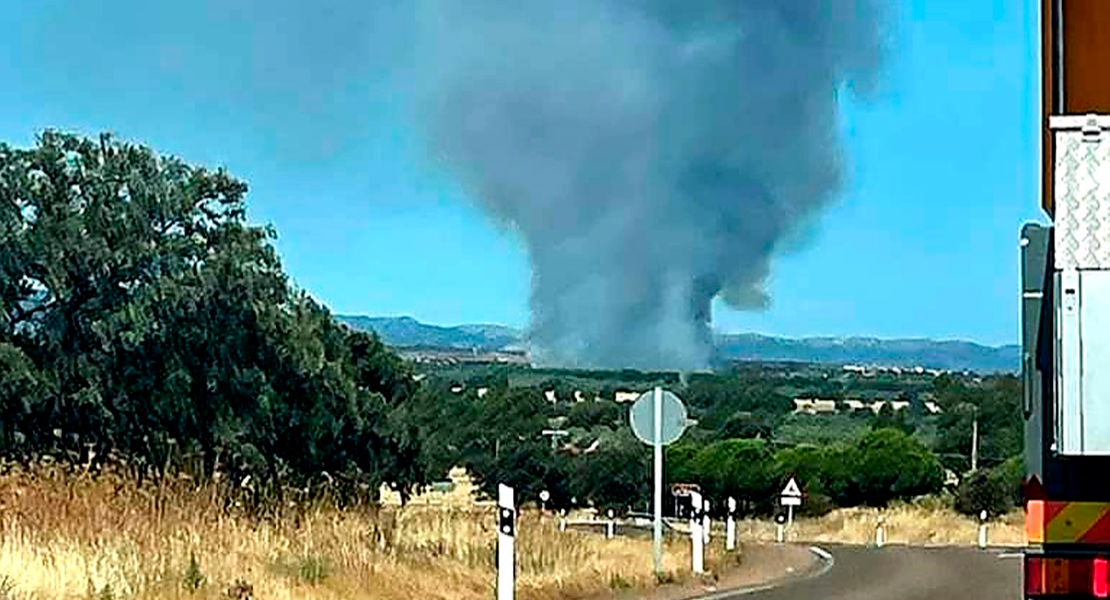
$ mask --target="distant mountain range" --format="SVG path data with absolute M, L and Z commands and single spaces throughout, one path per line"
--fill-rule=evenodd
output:
M 717 336 L 717 353 L 720 358 L 732 360 L 799 361 L 804 362 L 909 367 L 921 367 L 956 371 L 967 370 L 983 373 L 998 372 L 1017 372 L 1020 368 L 1020 346 L 1015 344 L 996 347 L 987 346 L 965 341 L 944 341 L 925 339 L 881 339 L 862 337 L 833 338 L 823 337 L 792 339 L 754 334 L 726 334 Z
M 502 350 L 514 346 L 522 347 L 523 332 L 501 325 L 463 325 L 447 327 L 424 324 L 410 317 L 375 317 L 338 315 L 336 319 L 354 329 L 376 332 L 386 345 L 398 347 L 409 347 L 416 346 L 488 351 Z
M 747 333 L 717 335 L 717 359 L 725 361 L 736 360 L 791 361 L 819 363 L 931 368 L 950 370 L 969 370 L 977 372 L 1014 372 L 1020 368 L 1020 348 L 1017 344 L 994 347 L 963 341 L 942 341 L 926 339 L 881 339 L 862 337 L 820 337 L 793 339 Z M 448 327 L 425 324 L 410 317 L 375 317 L 338 315 L 336 319 L 355 329 L 376 332 L 387 345 L 398 347 L 428 347 L 488 352 L 526 348 L 524 332 L 501 325 L 476 324 Z

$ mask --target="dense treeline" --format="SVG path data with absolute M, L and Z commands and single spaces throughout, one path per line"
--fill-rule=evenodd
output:
M 23 464 L 48 457 L 97 469 L 107 461 L 124 464 L 139 481 L 177 469 L 206 480 L 219 470 L 231 481 L 254 480 L 248 487 L 259 501 L 288 487 L 305 488 L 329 479 L 342 497 L 355 497 L 385 481 L 404 487 L 424 480 L 412 466 L 418 442 L 391 419 L 392 411 L 413 396 L 416 387 L 405 366 L 373 337 L 340 329 L 321 306 L 291 287 L 269 242 L 273 232 L 246 224 L 244 198 L 248 186 L 223 172 L 201 169 L 104 136 L 95 141 L 48 131 L 30 151 L 0 147 L 0 455 Z
M 894 412 L 888 404 L 876 414 L 867 408 L 836 417 L 852 426 L 834 439 L 786 442 L 779 438 L 786 427 L 805 421 L 820 430 L 831 418 L 822 415 L 792 416 L 793 402 L 781 392 L 782 384 L 775 376 L 750 372 L 742 374 L 694 375 L 684 385 L 670 386 L 681 395 L 697 423 L 666 454 L 667 483 L 697 483 L 713 498 L 736 497 L 744 513 L 767 514 L 776 510 L 777 495 L 789 476 L 796 476 L 807 494 L 806 512 L 818 514 L 839 506 L 880 505 L 941 492 L 952 495 L 954 507 L 966 513 L 1002 513 L 1016 505 L 1022 470 L 1021 447 L 1020 389 L 1014 377 L 940 376 L 906 397 L 910 408 Z M 627 408 L 612 401 L 612 390 L 630 388 L 609 383 L 590 387 L 587 381 L 544 377 L 537 386 L 512 385 L 517 376 L 499 367 L 485 376 L 432 378 L 421 392 L 426 407 L 423 428 L 435 455 L 466 465 L 485 491 L 492 494 L 498 481 L 513 484 L 524 499 L 535 499 L 544 488 L 552 494 L 551 506 L 592 505 L 602 508 L 645 510 L 649 494 L 649 449 L 631 435 L 627 422 Z M 979 472 L 969 474 L 972 421 L 979 420 Z M 556 445 L 540 434 L 545 429 L 567 432 Z M 939 415 L 928 413 L 923 404 L 928 396 L 942 409 Z M 545 401 L 544 390 L 554 391 L 557 403 Z M 949 485 L 946 471 L 960 480 L 958 485 Z
M 374 337 L 338 326 L 324 307 L 290 285 L 271 244 L 274 231 L 246 223 L 245 185 L 223 171 L 205 170 L 105 136 L 95 140 L 47 131 L 31 150 L 0 145 L 0 459 L 26 465 L 52 459 L 74 469 L 125 468 L 139 485 L 174 474 L 234 484 L 256 509 L 284 505 L 285 496 L 328 494 L 340 502 L 373 501 L 382 482 L 402 492 L 403 499 L 457 465 L 466 466 L 486 493 L 507 482 L 527 502 L 548 489 L 553 507 L 645 508 L 649 496 L 649 451 L 628 428 L 627 406 L 613 401 L 615 391 L 666 385 L 680 393 L 697 423 L 667 454 L 668 482 L 697 483 L 712 497 L 735 496 L 745 513 L 768 514 L 786 477 L 796 476 L 805 488 L 809 512 L 857 504 L 878 505 L 942 490 L 945 470 L 967 472 L 972 423 L 978 420 L 985 471 L 966 478 L 958 490 L 960 509 L 1003 511 L 1012 500 L 1021 427 L 1016 378 L 942 377 L 904 389 L 911 411 L 851 414 L 845 434 L 829 443 L 784 442 L 784 432 L 793 427 L 791 394 L 801 390 L 838 399 L 855 392 L 852 382 L 745 366 L 727 374 L 694 374 L 683 380 L 673 373 L 529 370 L 523 383 L 506 367 L 464 377 L 417 374 Z M 939 418 L 926 416 L 920 396 L 928 391 L 945 411 Z M 884 379 L 881 392 L 901 389 Z

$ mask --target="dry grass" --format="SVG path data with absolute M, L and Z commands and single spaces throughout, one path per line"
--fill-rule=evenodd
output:
M 67 476 L 55 468 L 0 475 L 0 600 L 247 598 L 325 600 L 487 599 L 494 593 L 495 518 L 492 507 L 425 506 L 341 511 L 322 507 L 296 509 L 283 519 L 262 521 L 227 511 L 216 489 L 178 480 L 157 488 L 138 489 L 114 477 Z M 539 600 L 597 598 L 602 592 L 653 588 L 656 583 L 651 570 L 650 538 L 605 539 L 595 533 L 558 530 L 556 522 L 528 511 L 520 516 L 517 541 L 518 598 Z M 902 507 L 884 511 L 890 543 L 974 544 L 975 522 L 938 508 Z M 800 541 L 868 543 L 873 540 L 877 511 L 854 509 L 837 511 L 819 520 L 800 520 L 794 537 Z M 682 538 L 668 541 L 665 564 L 671 580 L 690 583 L 689 543 Z M 992 543 L 1021 543 L 1020 515 L 990 528 Z M 742 541 L 773 540 L 773 523 L 748 521 L 738 524 Z M 734 556 L 722 556 L 717 535 L 706 565 L 717 572 L 736 565 Z
M 419 508 L 347 511 L 319 508 L 301 510 L 298 516 L 265 522 L 228 514 L 215 491 L 180 480 L 156 490 L 140 490 L 107 477 L 67 476 L 56 470 L 38 469 L 0 477 L 0 599 L 143 599 L 249 597 L 269 600 L 300 599 L 485 599 L 493 596 L 495 539 L 494 514 L 490 508 Z M 558 530 L 555 522 L 524 514 L 518 526 L 518 598 L 533 599 L 593 597 L 599 590 L 653 587 L 649 539 L 606 539 L 595 534 Z M 688 544 L 676 541 L 667 548 L 666 567 L 676 580 L 688 579 Z
M 819 519 L 799 519 L 789 537 L 793 541 L 859 544 L 874 544 L 879 515 L 883 517 L 886 541 L 891 544 L 971 546 L 976 544 L 978 539 L 978 521 L 941 506 L 898 505 L 885 510 L 859 508 L 839 509 Z M 1023 514 L 1019 511 L 988 523 L 988 541 L 990 545 L 1020 546 L 1024 544 Z M 738 523 L 738 535 L 745 539 L 766 541 L 775 540 L 776 528 L 774 522 L 750 520 Z

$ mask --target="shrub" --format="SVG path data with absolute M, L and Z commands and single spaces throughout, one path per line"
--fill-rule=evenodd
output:
M 1023 464 L 1020 458 L 1015 457 L 990 470 L 979 470 L 966 477 L 957 488 L 955 509 L 963 514 L 976 515 L 985 509 L 991 517 L 1007 513 L 1020 503 L 1020 487 L 1024 473 Z

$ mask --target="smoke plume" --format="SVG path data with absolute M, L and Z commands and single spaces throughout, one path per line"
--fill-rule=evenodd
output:
M 843 183 L 837 93 L 873 86 L 883 49 L 880 5 L 863 0 L 419 0 L 416 45 L 420 76 L 419 115 L 432 154 L 492 216 L 521 234 L 533 265 L 531 341 L 534 359 L 540 364 L 600 368 L 685 369 L 705 367 L 712 354 L 710 301 L 719 296 L 735 308 L 760 309 L 770 302 L 764 286 L 773 253 L 835 198 Z

